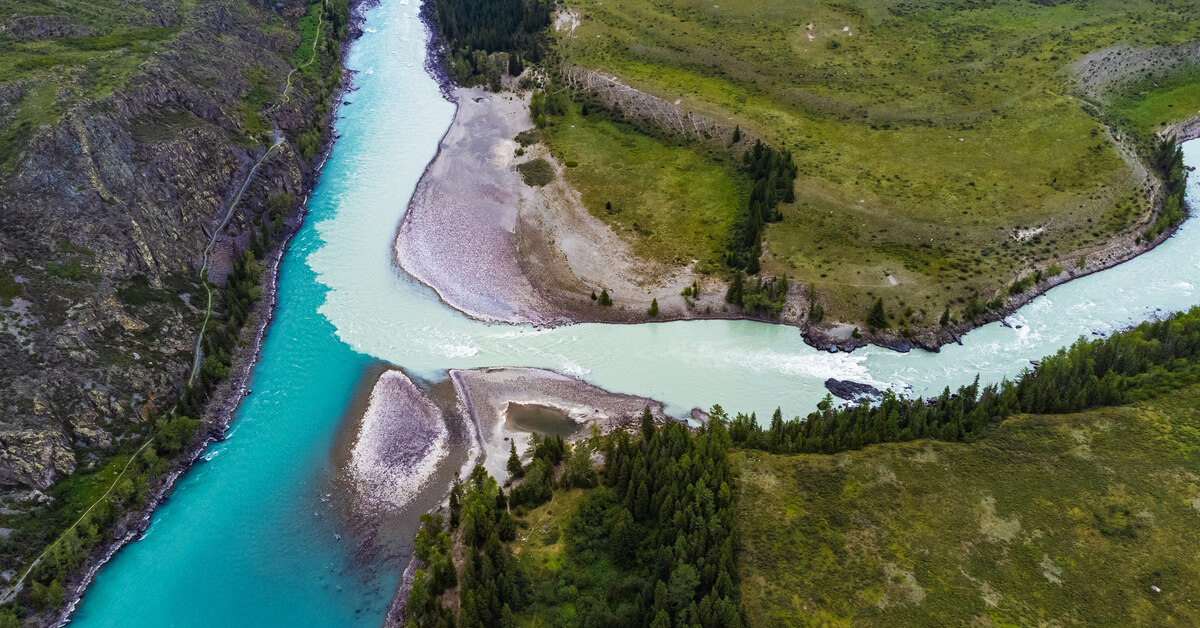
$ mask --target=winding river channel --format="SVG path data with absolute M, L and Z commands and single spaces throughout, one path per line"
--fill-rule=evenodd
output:
M 379 625 L 397 584 L 408 551 L 377 551 L 335 505 L 336 451 L 350 406 L 382 363 L 399 366 L 421 379 L 440 380 L 446 369 L 504 365 L 549 367 L 611 390 L 658 398 L 676 415 L 719 402 L 725 409 L 766 413 L 781 405 L 788 416 L 807 413 L 825 393 L 825 378 L 851 379 L 923 394 L 969 382 L 978 372 L 986 383 L 1019 374 L 1030 362 L 1086 334 L 1105 333 L 1195 304 L 1200 277 L 1200 221 L 1190 220 L 1162 246 L 1121 266 L 1055 288 L 1001 323 L 979 328 L 937 354 L 918 351 L 902 354 L 879 348 L 832 354 L 808 347 L 796 328 L 741 321 L 690 321 L 635 325 L 586 324 L 554 329 L 484 325 L 445 307 L 433 292 L 402 275 L 392 261 L 392 240 L 408 199 L 455 113 L 424 69 L 426 32 L 418 17 L 419 0 L 384 0 L 366 15 L 364 34 L 353 46 L 348 63 L 358 74 L 336 126 L 340 136 L 309 204 L 309 217 L 283 260 L 278 309 L 250 384 L 252 392 L 240 405 L 229 439 L 214 444 L 154 515 L 146 536 L 123 549 L 103 568 L 75 614 L 74 623 L 82 626 Z M 1200 164 L 1200 141 L 1185 145 L 1187 164 Z M 1199 177 L 1193 177 L 1189 194 L 1197 199 Z

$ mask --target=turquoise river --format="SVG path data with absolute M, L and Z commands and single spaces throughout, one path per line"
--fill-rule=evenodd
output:
M 308 221 L 291 244 L 281 270 L 278 309 L 250 384 L 252 393 L 241 403 L 228 438 L 211 446 L 203 461 L 181 479 L 171 497 L 155 512 L 148 533 L 122 550 L 102 569 L 72 618 L 79 626 L 379 626 L 406 561 L 405 550 L 374 551 L 329 499 L 337 482 L 336 450 L 349 408 L 366 379 L 386 362 L 431 381 L 450 368 L 504 365 L 541 366 L 574 375 L 607 389 L 662 399 L 675 414 L 718 403 L 730 410 L 768 412 L 781 405 L 787 415 L 806 414 L 825 393 L 822 381 L 833 376 L 923 393 L 969 382 L 978 372 L 986 382 L 1016 375 L 1033 360 L 1092 332 L 1106 333 L 1195 303 L 1200 277 L 1200 221 L 1190 220 L 1168 242 L 1131 262 L 1054 289 L 1008 318 L 1011 327 L 992 323 L 936 354 L 918 351 L 902 354 L 874 347 L 849 353 L 824 353 L 807 346 L 796 328 L 741 321 L 698 321 L 635 325 L 588 324 L 552 329 L 481 324 L 443 306 L 433 292 L 402 275 L 393 264 L 391 242 L 410 195 L 455 113 L 424 69 L 427 32 L 418 17 L 419 0 L 384 0 L 365 14 L 364 35 L 352 47 L 347 64 L 358 73 L 335 127 L 340 135 L 308 206 Z M 1189 164 L 1200 163 L 1200 141 L 1184 146 Z

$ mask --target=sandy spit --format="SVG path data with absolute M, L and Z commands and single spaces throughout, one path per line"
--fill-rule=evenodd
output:
M 440 410 L 430 402 L 409 378 L 398 370 L 388 370 L 381 375 L 373 388 L 368 406 L 363 415 L 357 438 L 352 448 L 348 468 L 366 510 L 404 507 L 426 483 L 440 461 L 446 457 L 449 432 Z
M 469 370 L 451 370 L 450 375 L 458 394 L 466 418 L 477 426 L 481 456 L 480 463 L 501 482 L 507 479 L 508 473 L 505 467 L 509 454 L 509 440 L 515 441 L 519 455 L 525 452 L 530 433 L 506 426 L 506 415 L 510 404 L 535 404 L 559 409 L 581 428 L 572 438 L 587 437 L 590 430 L 586 426 L 595 425 L 604 434 L 639 420 L 645 408 L 649 408 L 658 421 L 673 420 L 665 414 L 662 403 L 648 398 L 610 392 L 577 379 L 548 370 L 529 368 L 488 368 Z
M 474 318 L 490 322 L 554 326 L 582 322 L 636 323 L 694 318 L 747 318 L 724 303 L 725 282 L 696 273 L 692 266 L 676 267 L 640 259 L 613 229 L 587 211 L 578 192 L 564 178 L 565 168 L 541 144 L 528 147 L 524 156 L 516 156 L 516 134 L 533 128 L 525 95 L 459 88 L 450 93 L 457 106 L 455 119 L 419 183 L 397 233 L 394 251 L 399 267 L 435 290 L 446 304 Z M 548 185 L 534 188 L 525 184 L 516 168 L 521 162 L 544 158 L 555 168 L 556 178 Z M 807 309 L 800 290 L 794 290 L 781 322 L 800 324 Z M 615 305 L 599 307 L 590 296 L 607 289 Z M 695 281 L 699 284 L 701 297 L 687 301 L 680 292 Z M 646 311 L 657 298 L 659 315 L 651 318 Z

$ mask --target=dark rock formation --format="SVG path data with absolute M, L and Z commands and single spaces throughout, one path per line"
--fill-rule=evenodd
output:
M 29 104 L 28 92 L 58 93 L 44 119 L 7 158 L 0 150 L 0 409 L 0 484 L 43 488 L 75 468 L 79 456 L 92 449 L 108 447 L 155 410 L 170 407 L 189 368 L 192 346 L 203 312 L 205 291 L 196 281 L 204 247 L 242 181 L 270 139 L 262 128 L 296 129 L 299 120 L 314 120 L 316 104 L 297 73 L 289 102 L 262 111 L 262 121 L 251 125 L 255 83 L 276 94 L 291 69 L 288 59 L 302 43 L 295 29 L 283 27 L 277 14 L 234 0 L 213 0 L 183 9 L 171 2 L 145 3 L 129 21 L 133 25 L 170 26 L 179 30 L 142 59 L 135 72 L 97 99 L 93 69 L 84 67 L 32 76 L 0 87 L 0 126 Z M 267 195 L 286 191 L 301 199 L 311 170 L 289 137 L 258 171 L 218 244 L 228 249 L 246 247 L 246 231 L 262 213 Z M 1 32 L 27 38 L 87 35 L 90 31 L 67 16 L 12 16 L 0 25 Z
M 831 394 L 839 398 L 853 402 L 860 403 L 877 400 L 882 397 L 882 392 L 878 389 L 867 384 L 846 380 L 839 380 L 831 378 L 825 381 L 825 386 Z

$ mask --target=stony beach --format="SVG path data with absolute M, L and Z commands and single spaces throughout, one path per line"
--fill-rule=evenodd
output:
M 400 268 L 435 290 L 446 304 L 480 320 L 513 324 L 558 325 L 582 322 L 634 323 L 695 318 L 745 318 L 725 306 L 725 282 L 696 273 L 691 267 L 673 267 L 640 259 L 612 228 L 588 212 L 576 190 L 564 179 L 564 167 L 539 143 L 527 148 L 525 154 L 517 157 L 515 135 L 533 128 L 525 95 L 494 93 L 477 88 L 455 88 L 449 94 L 457 105 L 456 117 L 420 181 L 397 233 L 394 252 Z M 545 186 L 528 187 L 515 168 L 519 163 L 545 158 L 555 170 L 555 179 Z M 799 291 L 794 291 L 782 318 L 785 323 L 799 324 L 807 307 Z M 614 301 L 614 307 L 600 307 L 590 296 L 606 289 Z M 697 281 L 701 296 L 688 302 L 680 292 Z M 646 310 L 656 298 L 659 304 L 659 316 L 649 317 Z

